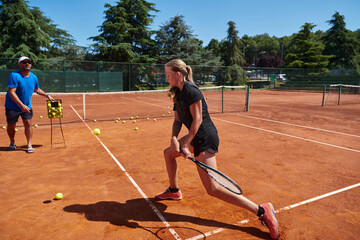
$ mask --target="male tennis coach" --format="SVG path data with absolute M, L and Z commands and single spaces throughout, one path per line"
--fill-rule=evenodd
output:
M 32 126 L 31 121 L 33 114 L 31 99 L 33 92 L 35 92 L 40 95 L 46 97 L 51 100 L 55 100 L 51 96 L 40 89 L 37 77 L 30 71 L 32 64 L 32 62 L 30 58 L 23 56 L 18 59 L 18 63 L 20 70 L 11 73 L 8 79 L 8 90 L 6 95 L 5 104 L 5 109 L 7 121 L 7 132 L 10 139 L 10 145 L 8 150 L 16 150 L 15 139 L 15 132 L 16 124 L 20 115 L 21 115 L 25 129 L 25 134 L 27 141 L 27 153 L 33 153 L 34 151 L 32 144 Z

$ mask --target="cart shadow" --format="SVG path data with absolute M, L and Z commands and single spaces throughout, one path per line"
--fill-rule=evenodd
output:
M 163 239 L 158 235 L 162 232 L 161 229 L 167 229 L 165 228 L 156 228 L 158 231 L 153 232 L 147 228 L 139 225 L 140 222 L 160 222 L 161 220 L 149 206 L 145 199 L 134 199 L 126 201 L 126 203 L 121 203 L 110 201 L 103 201 L 92 204 L 83 205 L 77 204 L 66 206 L 63 210 L 67 212 L 82 214 L 88 221 L 95 221 L 108 222 L 111 224 L 118 226 L 125 226 L 129 228 L 140 228 L 152 233 L 159 239 Z M 165 212 L 167 206 L 153 198 L 150 201 L 159 211 L 163 215 L 167 222 L 186 222 L 198 225 L 218 228 L 222 228 L 242 231 L 261 239 L 269 239 L 269 234 L 253 227 L 242 227 L 221 222 L 214 220 L 179 214 Z M 204 234 L 195 229 L 191 229 L 194 231 Z M 172 226 L 171 228 L 180 228 L 178 227 Z

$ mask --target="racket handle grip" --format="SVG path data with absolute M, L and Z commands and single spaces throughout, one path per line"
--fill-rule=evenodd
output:
M 181 150 L 179 152 L 184 155 L 185 158 L 188 159 L 190 158 L 190 155 L 185 155 L 184 151 L 180 148 L 182 147 L 178 148 Z

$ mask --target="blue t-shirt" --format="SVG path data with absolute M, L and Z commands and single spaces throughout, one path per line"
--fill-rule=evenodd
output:
M 39 88 L 39 85 L 37 77 L 32 73 L 30 71 L 30 76 L 28 77 L 23 76 L 20 72 L 21 71 L 17 71 L 11 73 L 8 80 L 8 88 L 16 88 L 16 93 L 22 103 L 27 106 L 31 109 L 32 108 L 31 99 L 34 90 Z M 13 110 L 22 111 L 21 109 L 11 98 L 8 91 L 6 95 L 5 106 L 5 108 L 11 109 Z

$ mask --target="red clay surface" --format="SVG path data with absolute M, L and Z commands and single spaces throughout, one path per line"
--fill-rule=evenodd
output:
M 7 151 L 9 141 L 5 130 L 0 129 L 0 180 L 1 186 L 0 233 L 1 239 L 175 239 L 174 235 L 184 239 L 269 239 L 268 229 L 262 226 L 255 216 L 244 210 L 208 196 L 201 184 L 194 163 L 178 158 L 179 180 L 183 195 L 183 201 L 155 201 L 153 197 L 167 188 L 168 182 L 162 151 L 169 143 L 173 118 L 167 114 L 170 103 L 161 101 L 144 103 L 143 97 L 127 102 L 129 114 L 125 115 L 126 109 L 120 114 L 127 119 L 125 124 L 114 122 L 115 118 L 110 121 L 92 121 L 81 122 L 72 107 L 64 106 L 64 114 L 77 122 L 62 124 L 67 148 L 63 148 L 59 125 L 53 126 L 53 147 L 50 143 L 50 121 L 46 117 L 46 105 L 37 108 L 32 122 L 40 127 L 34 129 L 33 143 L 35 148 L 35 154 L 27 154 L 24 147 L 26 143 L 22 123 L 19 122 L 16 144 L 21 148 L 11 152 Z M 257 203 L 272 202 L 276 210 L 340 189 L 360 183 L 360 105 L 329 106 L 321 107 L 321 93 L 253 91 L 250 97 L 250 112 L 233 112 L 211 115 L 219 132 L 220 146 L 217 156 L 218 168 L 230 176 L 240 184 L 246 197 Z M 356 239 L 360 234 L 360 186 L 286 210 L 280 211 L 277 215 L 280 226 L 280 239 Z M 163 112 L 166 117 L 158 117 L 156 122 L 142 118 L 133 123 L 129 118 L 147 107 L 149 116 L 154 112 Z M 89 129 L 101 128 L 100 141 L 108 148 L 108 152 Z M 150 205 L 154 206 L 169 224 L 168 229 Z M 63 200 L 54 200 L 56 192 L 63 192 Z M 125 169 L 124 172 L 111 156 L 109 151 Z M 0 126 L 5 125 L 4 114 L 0 118 Z M 96 110 L 101 114 L 103 107 Z M 181 135 L 187 133 L 183 128 Z M 249 219 L 245 224 L 239 222 Z M 148 203 L 144 196 L 150 198 Z

